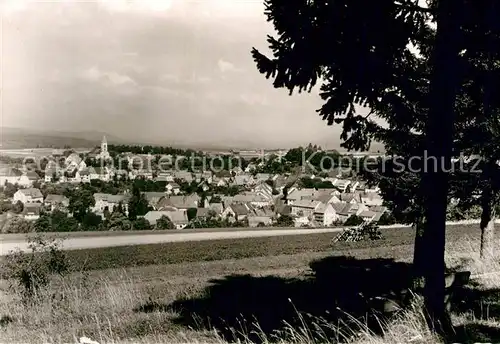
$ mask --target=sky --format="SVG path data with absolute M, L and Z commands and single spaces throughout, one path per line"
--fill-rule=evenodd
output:
M 2 126 L 65 131 L 100 131 L 128 140 L 170 144 L 188 144 L 241 145 L 255 148 L 288 147 L 311 142 L 333 148 L 339 147 L 340 128 L 328 126 L 315 112 L 322 104 L 316 89 L 310 94 L 289 96 L 285 89 L 273 89 L 272 82 L 258 72 L 250 54 L 252 46 L 267 52 L 266 34 L 274 34 L 272 25 L 266 21 L 262 1 L 240 0 L 128 0 L 54 1 L 0 0 L 0 10 L 2 14 L 1 56 L 2 74 Z

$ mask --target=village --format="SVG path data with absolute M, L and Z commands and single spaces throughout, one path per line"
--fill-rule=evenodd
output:
M 305 227 L 318 228 L 374 222 L 384 224 L 392 224 L 390 215 L 376 186 L 369 186 L 350 169 L 337 168 L 318 176 L 311 173 L 260 173 L 257 158 L 247 164 L 217 171 L 205 170 L 198 172 L 176 169 L 163 169 L 157 164 L 151 163 L 159 159 L 150 154 L 119 153 L 120 161 L 125 161 L 125 166 L 113 166 L 113 154 L 116 162 L 117 153 L 110 150 L 104 137 L 101 146 L 85 154 L 69 153 L 61 156 L 53 155 L 47 161 L 42 171 L 35 171 L 26 160 L 21 168 L 14 164 L 4 165 L 0 172 L 0 183 L 3 187 L 2 222 L 18 218 L 37 224 L 44 215 L 47 219 L 56 212 L 61 217 L 75 218 L 74 225 L 64 229 L 52 228 L 50 220 L 45 226 L 45 231 L 160 229 L 173 229 L 215 227 Z M 112 222 L 114 216 L 116 225 L 102 229 L 101 222 Z M 19 231 L 8 226 L 2 231 L 9 232 Z M 92 223 L 85 227 L 81 223 Z

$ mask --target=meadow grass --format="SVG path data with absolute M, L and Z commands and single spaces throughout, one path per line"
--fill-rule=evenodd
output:
M 354 257 L 358 259 L 377 258 L 392 258 L 402 261 L 411 261 L 413 239 L 411 230 L 404 232 L 384 230 L 385 239 L 377 242 L 341 243 L 331 246 L 332 235 L 311 235 L 277 238 L 259 238 L 186 243 L 75 251 L 67 252 L 76 271 L 63 278 L 54 277 L 49 287 L 36 295 L 34 304 L 26 305 L 21 302 L 19 295 L 7 289 L 7 281 L 3 280 L 0 290 L 0 343 L 75 343 L 83 335 L 101 343 L 226 343 L 228 339 L 213 329 L 204 327 L 190 328 L 176 323 L 179 313 L 170 309 L 159 309 L 148 312 L 137 312 L 138 307 L 147 304 L 169 304 L 177 300 L 187 300 L 203 296 L 214 279 L 230 275 L 273 276 L 286 279 L 303 278 L 310 272 L 310 261 L 333 255 Z M 436 343 L 440 341 L 424 325 L 421 308 L 417 306 L 401 313 L 384 326 L 382 335 L 373 333 L 362 321 L 353 321 L 348 330 L 336 323 L 329 323 L 319 317 L 311 321 L 301 320 L 296 324 L 284 325 L 281 340 L 261 331 L 258 342 L 311 343 L 335 342 L 339 339 L 354 344 Z M 449 230 L 447 250 L 447 266 L 470 270 L 474 277 L 473 292 L 487 292 L 500 288 L 500 274 L 490 274 L 500 271 L 499 256 L 485 263 L 479 259 L 477 233 L 469 227 L 456 227 Z M 480 300 L 469 309 L 454 313 L 454 322 L 460 329 L 460 338 L 477 339 L 500 327 L 500 301 L 497 293 L 490 293 L 486 301 Z M 252 328 L 235 328 L 235 341 L 250 342 L 250 332 L 259 333 L 259 324 L 253 324 Z M 304 315 L 298 313 L 299 320 Z

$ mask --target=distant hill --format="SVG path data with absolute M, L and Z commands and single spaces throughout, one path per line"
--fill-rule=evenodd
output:
M 100 132 L 76 132 L 54 131 L 46 131 L 31 129 L 2 127 L 0 131 L 0 144 L 2 149 L 8 149 L 44 147 L 62 148 L 65 146 L 69 146 L 73 148 L 91 148 L 97 145 L 101 142 L 103 136 L 106 135 L 108 141 L 117 142 L 117 138 Z

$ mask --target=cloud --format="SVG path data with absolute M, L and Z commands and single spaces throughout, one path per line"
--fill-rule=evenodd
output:
M 230 72 L 238 72 L 242 71 L 242 70 L 236 67 L 233 63 L 220 59 L 219 58 L 218 65 L 219 70 L 223 73 Z
M 102 6 L 110 10 L 119 11 L 138 11 L 155 12 L 159 12 L 159 13 L 168 11 L 171 8 L 173 0 L 99 0 L 98 3 Z
M 96 67 L 91 68 L 86 70 L 80 75 L 83 79 L 94 82 L 99 82 L 110 85 L 114 86 L 131 85 L 138 85 L 130 76 L 118 73 L 113 71 L 109 72 L 105 72 Z

